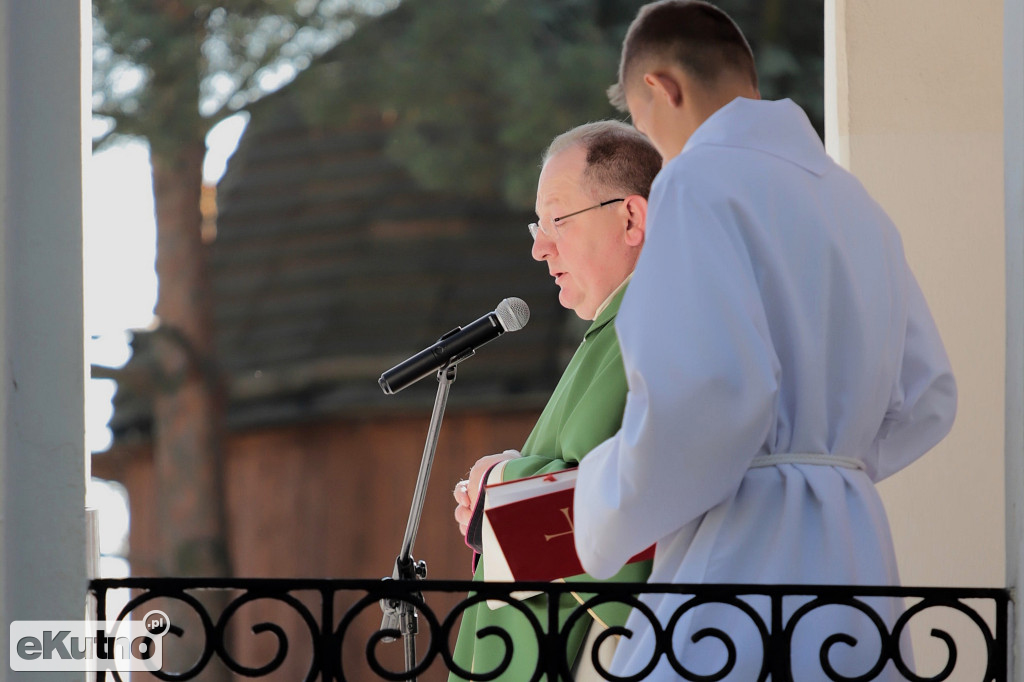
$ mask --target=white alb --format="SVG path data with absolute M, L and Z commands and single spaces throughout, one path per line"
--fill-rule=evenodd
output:
M 646 243 L 616 322 L 630 390 L 621 430 L 581 461 L 575 504 L 577 548 L 584 568 L 597 579 L 613 575 L 630 556 L 657 542 L 651 582 L 897 585 L 899 581 L 887 517 L 873 484 L 907 466 L 946 436 L 955 415 L 956 389 L 947 356 L 920 289 L 905 260 L 898 230 L 856 179 L 829 158 L 803 112 L 792 101 L 757 101 L 739 98 L 710 117 L 659 175 L 651 193 Z M 840 631 L 858 638 L 857 646 L 833 645 L 829 659 L 839 672 L 852 677 L 868 672 L 878 653 L 878 629 L 853 608 L 830 607 L 808 617 L 793 639 L 795 680 L 823 679 L 818 660 L 821 638 Z M 760 666 L 760 637 L 740 608 L 722 606 L 689 610 L 675 629 L 674 654 L 692 673 L 714 674 L 725 662 L 725 648 L 712 637 L 691 641 L 700 628 L 736 626 L 737 664 L 729 680 L 755 680 Z M 628 623 L 635 635 L 620 642 L 613 669 L 634 674 L 649 662 L 654 629 L 636 610 Z M 644 600 L 665 623 L 680 604 L 680 598 L 649 597 Z M 756 456 L 812 455 L 751 469 Z M 664 657 L 649 680 L 679 679 Z M 880 600 L 876 605 L 891 626 L 901 606 Z M 839 467 L 822 464 L 816 454 L 846 457 Z M 767 602 L 753 598 L 749 603 L 767 617 Z

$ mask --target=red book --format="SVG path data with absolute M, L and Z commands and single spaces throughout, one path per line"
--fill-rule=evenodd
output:
M 548 581 L 584 574 L 575 548 L 574 537 L 573 502 L 577 469 L 576 468 L 486 486 L 484 521 L 484 575 L 487 580 Z M 653 558 L 654 546 L 629 559 L 629 563 Z

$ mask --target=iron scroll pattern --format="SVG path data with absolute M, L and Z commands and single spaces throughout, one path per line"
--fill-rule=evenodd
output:
M 535 637 L 535 668 L 531 680 L 571 680 L 570 663 L 564 654 L 571 627 L 603 603 L 629 604 L 653 633 L 646 662 L 618 677 L 601 668 L 595 652 L 592 659 L 602 678 L 623 682 L 643 680 L 659 665 L 670 665 L 680 680 L 716 682 L 740 671 L 739 659 L 755 660 L 749 680 L 791 680 L 791 657 L 795 640 L 811 631 L 816 639 L 811 653 L 821 666 L 817 678 L 840 682 L 903 679 L 919 682 L 943 682 L 951 677 L 965 648 L 959 637 L 983 652 L 979 681 L 1003 682 L 1008 679 L 1008 617 L 1010 594 L 1006 589 L 755 585 L 587 584 L 587 593 L 580 598 L 578 583 L 482 583 L 466 581 L 398 580 L 124 578 L 91 580 L 90 589 L 96 619 L 108 622 L 140 617 L 148 610 L 173 603 L 177 613 L 188 612 L 193 634 L 201 643 L 192 662 L 180 668 L 144 674 L 132 672 L 132 679 L 203 680 L 202 672 L 212 665 L 226 666 L 237 678 L 268 678 L 284 669 L 289 657 L 304 652 L 296 679 L 348 682 L 367 679 L 409 680 L 449 669 L 469 680 L 485 682 L 500 677 L 516 654 L 514 637 L 497 627 L 476 634 L 504 654 L 496 669 L 472 672 L 458 667 L 451 654 L 462 613 L 483 602 L 497 600 L 516 610 Z M 274 621 L 247 623 L 243 637 L 264 636 L 258 665 L 244 663 L 232 652 L 239 639 L 238 613 L 260 602 L 288 612 L 295 626 L 289 629 Z M 919 671 L 903 652 L 911 622 L 937 611 L 959 622 L 954 628 L 932 627 L 929 633 L 936 648 Z M 381 624 L 381 600 L 414 607 L 418 634 L 406 636 Z M 683 626 L 691 646 L 717 646 L 714 669 L 691 669 L 677 655 Z M 704 608 L 731 614 L 725 621 L 741 624 L 747 634 L 739 637 L 694 616 Z M 380 654 L 397 640 L 405 641 L 408 662 L 410 636 L 414 652 L 413 665 L 388 663 Z M 827 631 L 837 608 L 857 615 L 861 624 L 856 633 Z M 547 599 L 547 624 L 517 598 L 522 591 L 543 593 L 529 599 Z M 645 601 L 652 597 L 673 600 L 672 616 L 660 622 Z M 558 605 L 573 597 L 580 605 L 558 626 Z M 342 649 L 355 646 L 367 674 L 348 669 L 353 656 Z M 595 649 L 607 638 L 632 633 L 615 627 L 602 631 Z M 96 680 L 122 680 L 118 672 L 99 672 Z M 377 627 L 359 630 L 354 623 L 375 618 Z M 173 623 L 169 635 L 180 638 L 187 633 Z M 207 605 L 209 595 L 222 596 L 214 609 Z M 848 652 L 856 652 L 854 669 L 850 669 Z M 846 667 L 834 665 L 846 652 Z M 890 603 L 900 604 L 893 619 Z M 431 607 L 443 601 L 445 609 Z

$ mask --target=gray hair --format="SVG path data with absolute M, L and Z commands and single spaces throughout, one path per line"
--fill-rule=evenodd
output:
M 586 166 L 583 177 L 587 185 L 586 190 L 591 193 L 594 183 L 603 189 L 648 197 L 653 180 L 662 167 L 662 157 L 645 136 L 631 126 L 620 121 L 604 120 L 581 125 L 557 136 L 551 143 L 543 156 L 544 164 L 561 152 L 579 145 L 586 150 Z

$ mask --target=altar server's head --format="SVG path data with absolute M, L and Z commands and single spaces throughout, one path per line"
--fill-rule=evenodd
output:
M 532 254 L 537 261 L 545 261 L 560 290 L 559 297 L 561 305 L 573 310 L 583 319 L 594 319 L 601 304 L 607 300 L 632 272 L 644 242 L 648 194 L 654 179 L 661 167 L 661 157 L 647 139 L 633 127 L 619 121 L 600 121 L 579 126 L 555 138 L 544 155 L 536 199 L 537 222 L 529 226 L 534 239 Z
M 677 155 L 695 130 L 712 114 L 737 97 L 759 98 L 757 74 L 752 52 L 740 29 L 727 14 L 715 6 L 700 0 L 665 0 L 642 6 L 624 38 L 617 83 L 608 89 L 609 100 L 622 111 L 628 110 L 636 127 L 648 136 L 666 161 Z

